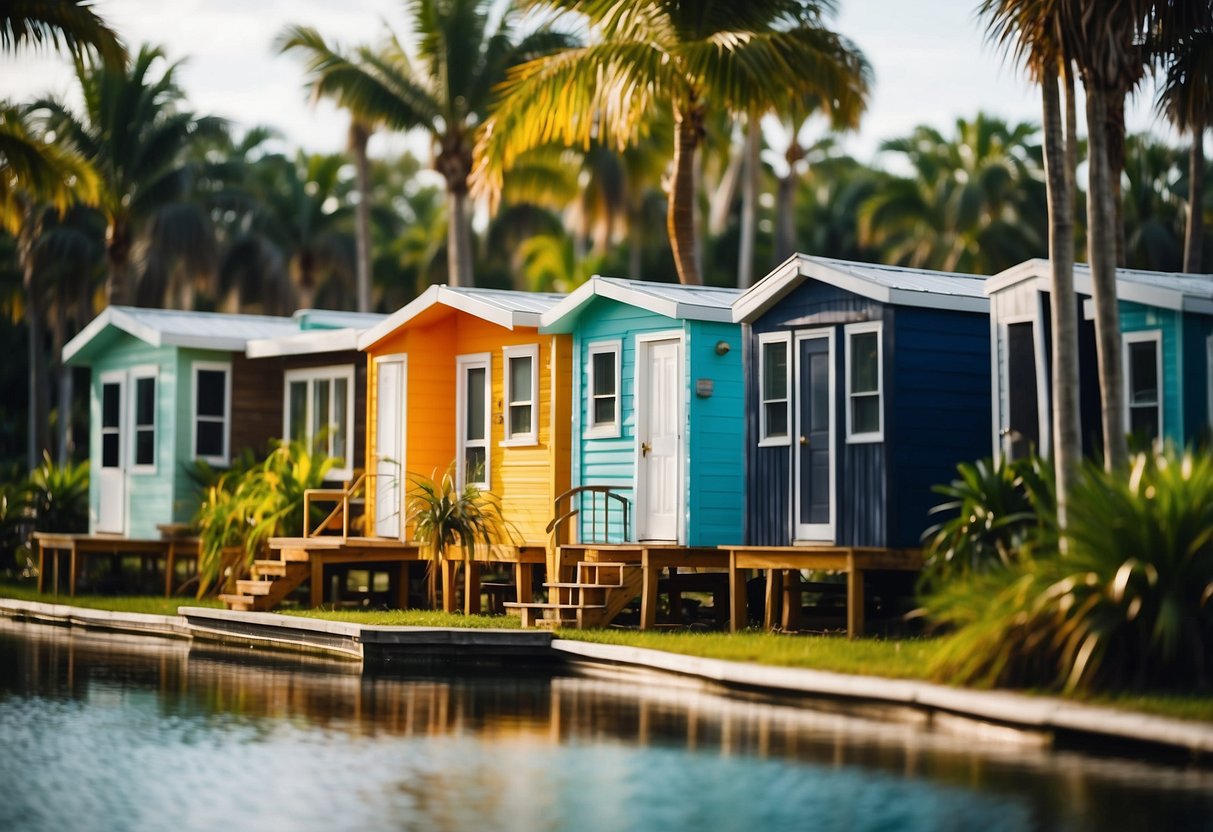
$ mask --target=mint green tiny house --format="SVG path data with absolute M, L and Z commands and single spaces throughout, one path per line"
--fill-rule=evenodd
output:
M 580 507 L 580 539 L 607 542 L 652 540 L 699 547 L 741 542 L 744 498 L 744 425 L 741 327 L 731 322 L 731 306 L 738 290 L 594 277 L 542 316 L 540 332 L 573 334 L 572 485 L 606 485 L 616 488 L 631 504 L 629 528 L 622 528 L 620 511 L 611 516 L 609 528 L 595 527 L 588 494 Z
M 358 330 L 381 317 L 309 310 L 288 318 L 110 306 L 63 347 L 63 359 L 68 365 L 90 367 L 89 428 L 89 532 L 138 538 L 159 537 L 160 525 L 192 522 L 198 511 L 198 486 L 190 475 L 198 460 L 222 469 L 244 448 L 263 454 L 271 440 L 285 436 L 284 401 L 289 395 L 289 378 L 309 379 L 309 392 L 333 374 L 346 376 L 348 435 L 357 439 L 363 432 L 355 430 L 365 378 L 355 347 Z M 352 443 L 346 454 L 352 464 L 359 457 Z

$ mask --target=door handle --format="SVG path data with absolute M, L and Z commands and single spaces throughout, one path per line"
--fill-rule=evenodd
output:
M 810 443 L 807 437 L 803 435 L 799 436 L 799 441 L 800 445 L 804 446 L 808 446 Z
M 642 457 L 646 456 L 652 449 L 651 443 L 646 442 L 642 442 L 641 447 Z

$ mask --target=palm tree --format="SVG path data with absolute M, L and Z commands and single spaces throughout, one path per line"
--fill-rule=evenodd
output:
M 527 6 L 569 15 L 590 26 L 599 39 L 591 45 L 566 49 L 514 69 L 477 145 L 477 181 L 488 194 L 499 192 L 503 176 L 523 152 L 552 141 L 586 148 L 593 139 L 620 149 L 637 140 L 655 111 L 668 110 L 674 122 L 673 157 L 666 224 L 680 281 L 694 285 L 702 281 L 696 254 L 696 152 L 713 109 L 733 114 L 766 112 L 791 97 L 819 93 L 832 99 L 866 95 L 866 86 L 855 88 L 854 79 L 865 78 L 860 52 L 845 39 L 824 27 L 825 4 L 806 0 L 754 0 L 744 3 L 683 2 L 656 0 L 624 4 L 591 0 L 531 0 Z
M 1204 190 L 1204 136 L 1213 118 L 1213 30 L 1206 29 L 1183 36 L 1166 59 L 1165 80 L 1158 99 L 1158 107 L 1179 131 L 1189 134 L 1191 138 L 1188 179 L 1189 185 L 1187 219 L 1184 241 L 1183 272 L 1198 273 L 1202 268 L 1202 210 Z
M 35 48 L 46 46 L 58 51 L 66 52 L 79 59 L 93 53 L 113 68 L 121 66 L 126 61 L 126 52 L 117 35 L 94 11 L 92 0 L 8 0 L 0 10 L 0 51 L 13 52 L 27 46 Z
M 381 50 L 362 47 L 347 55 L 332 50 L 322 51 L 323 41 L 313 29 L 290 27 L 279 37 L 279 49 L 304 48 L 323 61 L 316 63 L 317 81 L 327 97 L 335 98 L 364 125 L 380 125 L 397 130 L 420 128 L 430 134 L 434 150 L 434 167 L 446 182 L 448 207 L 448 272 L 450 285 L 472 285 L 472 245 L 468 191 L 474 138 L 495 89 L 512 64 L 570 43 L 568 37 L 550 32 L 538 32 L 520 39 L 515 38 L 513 9 L 507 7 L 494 28 L 493 0 L 409 0 L 408 7 L 416 40 L 414 57 L 394 35 Z
M 79 114 L 57 100 L 42 100 L 35 105 L 44 112 L 47 127 L 79 151 L 96 170 L 101 182 L 100 208 L 107 220 L 107 300 L 111 303 L 129 303 L 137 296 L 135 244 L 149 241 L 148 232 L 155 230 L 160 250 L 183 249 L 207 236 L 207 219 L 200 209 L 183 203 L 198 166 L 185 160 L 185 152 L 190 143 L 223 130 L 222 119 L 202 118 L 176 108 L 183 95 L 174 78 L 179 64 L 169 64 L 156 76 L 156 69 L 165 56 L 159 48 L 144 46 L 131 65 L 118 70 L 90 61 L 77 61 L 77 76 L 83 91 L 84 108 Z
M 1160 271 L 1178 271 L 1183 268 L 1184 252 L 1184 204 L 1187 196 L 1183 191 L 1185 180 L 1186 154 L 1146 135 L 1129 135 L 1126 142 L 1126 156 L 1122 206 L 1125 222 L 1125 266 Z

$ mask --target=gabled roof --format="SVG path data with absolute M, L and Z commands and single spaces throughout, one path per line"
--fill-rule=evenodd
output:
M 520 327 L 539 327 L 541 314 L 565 297 L 559 294 L 523 292 L 508 290 L 432 285 L 417 298 L 362 334 L 358 340 L 358 349 L 367 349 L 432 308 L 442 306 L 469 314 L 510 330 Z
M 172 346 L 235 352 L 243 352 L 251 339 L 298 333 L 299 325 L 290 318 L 269 316 L 136 308 L 123 306 L 109 306 L 64 346 L 62 357 L 65 363 L 87 365 L 105 346 L 110 333 L 123 332 L 155 347 Z
M 733 321 L 749 323 L 767 311 L 806 280 L 813 279 L 882 303 L 984 313 L 988 312 L 989 304 L 983 288 L 986 278 L 978 275 L 943 272 L 838 260 L 801 254 L 795 254 L 739 297 L 733 306 Z
M 651 311 L 673 319 L 731 322 L 731 307 L 741 292 L 737 289 L 663 283 L 599 276 L 595 275 L 541 316 L 541 331 L 551 333 L 566 333 L 572 331 L 579 315 L 595 297 L 602 297 Z
M 358 349 L 358 340 L 364 331 L 386 319 L 388 315 L 373 313 L 362 313 L 326 310 L 299 310 L 292 316 L 297 326 L 294 333 L 270 338 L 259 338 L 248 342 L 246 353 L 249 358 L 260 358 L 351 351 Z
M 1162 308 L 1213 314 L 1213 275 L 1162 272 L 1117 268 L 1117 299 L 1137 302 Z M 1032 259 L 991 277 L 987 283 L 986 290 L 991 295 L 1028 281 L 1036 281 L 1038 290 L 1047 291 L 1051 290 L 1051 267 L 1048 259 Z M 1092 295 L 1091 274 L 1088 264 L 1074 264 L 1074 282 L 1076 293 Z

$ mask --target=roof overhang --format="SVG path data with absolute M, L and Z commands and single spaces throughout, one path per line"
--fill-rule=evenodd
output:
M 571 333 L 575 327 L 576 320 L 588 305 L 598 296 L 652 312 L 672 319 L 723 322 L 727 323 L 733 321 L 730 308 L 691 303 L 657 296 L 637 289 L 624 283 L 595 275 L 542 315 L 540 326 L 541 332 L 553 334 Z
M 539 327 L 541 313 L 521 310 L 507 310 L 487 302 L 473 294 L 463 293 L 443 285 L 431 285 L 426 291 L 381 322 L 362 333 L 357 342 L 358 349 L 367 350 L 397 330 L 406 326 L 427 311 L 435 307 L 444 306 L 456 311 L 460 311 L 510 330 L 520 327 Z
M 249 340 L 245 353 L 248 358 L 264 358 L 349 351 L 356 350 L 358 345 L 359 330 L 350 328 L 343 329 L 313 330 L 287 336 Z
M 63 363 L 75 365 L 87 365 L 98 347 L 103 343 L 105 333 L 112 330 L 121 331 L 153 347 L 172 346 L 223 351 L 244 351 L 247 343 L 244 338 L 207 335 L 186 335 L 167 332 L 143 324 L 120 307 L 109 306 L 64 346 L 62 353 Z
M 1164 309 L 1213 315 L 1213 299 L 1189 294 L 1176 289 L 1142 283 L 1121 275 L 1117 280 L 1116 293 L 1118 300 L 1128 301 Z M 1052 290 L 1051 261 L 1043 259 L 1032 259 L 991 277 L 987 283 L 986 292 L 990 295 L 1027 283 L 1032 283 L 1037 290 L 1047 292 Z M 1076 293 L 1090 297 L 1094 294 L 1089 268 L 1078 264 L 1073 273 L 1073 283 Z
M 989 313 L 989 298 L 944 294 L 933 292 L 890 288 L 843 271 L 828 263 L 796 253 L 740 296 L 733 306 L 732 321 L 739 323 L 751 323 L 769 310 L 809 278 L 875 301 L 893 305 L 981 313 Z

